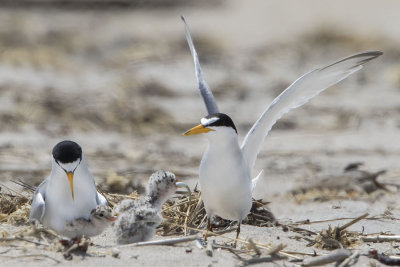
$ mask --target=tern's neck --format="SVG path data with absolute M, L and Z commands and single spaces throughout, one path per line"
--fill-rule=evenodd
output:
M 239 149 L 238 139 L 238 135 L 236 133 L 232 132 L 228 132 L 221 134 L 212 136 L 209 138 L 209 150 L 212 151 L 222 151 L 220 152 L 235 150 Z
M 152 193 L 147 195 L 147 200 L 153 207 L 157 209 L 161 209 L 162 205 L 165 203 L 168 198 L 158 192 L 154 192 Z

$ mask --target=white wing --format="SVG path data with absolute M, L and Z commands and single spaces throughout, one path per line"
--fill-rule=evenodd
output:
M 43 217 L 45 213 L 45 203 L 46 195 L 47 179 L 45 179 L 37 188 L 34 195 L 32 202 L 30 213 L 30 218 L 29 216 L 30 221 L 32 221 L 36 220 L 40 222 L 41 222 Z
M 104 206 L 108 206 L 108 203 L 106 199 L 103 195 L 98 192 L 96 192 L 96 201 L 97 205 Z
M 375 51 L 370 51 L 353 55 L 336 62 L 325 67 L 314 70 L 300 77 L 277 97 L 273 101 L 266 109 L 247 134 L 241 147 L 242 152 L 247 161 L 248 165 L 252 169 L 260 149 L 262 142 L 275 123 L 286 113 L 293 109 L 301 106 L 327 88 L 339 82 L 355 72 L 361 69 L 365 63 L 381 55 L 383 52 Z
M 182 15 L 181 18 L 184 21 L 186 39 L 190 49 L 194 62 L 196 72 L 196 76 L 199 90 L 207 109 L 208 114 L 212 114 L 220 112 L 217 106 L 217 105 L 211 90 L 204 78 L 198 58 L 198 56 L 193 43 L 189 29 L 184 17 Z
M 253 192 L 256 186 L 259 179 L 262 175 L 263 174 L 263 170 L 261 170 L 258 175 L 254 178 L 252 180 L 251 191 Z

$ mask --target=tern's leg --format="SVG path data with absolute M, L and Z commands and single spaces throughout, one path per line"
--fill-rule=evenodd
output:
M 204 238 L 205 241 L 207 241 L 208 235 L 208 231 L 211 231 L 212 233 L 212 226 L 210 217 L 208 217 L 207 224 L 207 228 Z
M 235 249 L 237 247 L 237 243 L 239 236 L 240 232 L 240 228 L 241 224 L 239 221 L 236 235 L 236 237 L 234 245 Z

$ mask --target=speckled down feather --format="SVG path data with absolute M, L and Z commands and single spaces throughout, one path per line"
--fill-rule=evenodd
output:
M 150 176 L 146 189 L 146 196 L 137 200 L 131 200 L 127 199 L 120 202 L 115 209 L 115 212 L 119 214 L 118 219 L 115 224 L 114 229 L 114 233 L 119 244 L 123 244 L 139 242 L 149 240 L 155 235 L 156 227 L 159 226 L 162 221 L 161 210 L 162 206 L 168 198 L 172 196 L 176 189 L 176 181 L 175 176 L 173 173 L 166 171 L 157 171 Z

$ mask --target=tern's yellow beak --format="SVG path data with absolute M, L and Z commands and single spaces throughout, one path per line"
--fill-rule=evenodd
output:
M 198 125 L 190 129 L 184 133 L 183 134 L 184 136 L 193 135 L 197 134 L 206 133 L 210 131 L 215 131 L 215 130 L 205 127 L 201 124 Z
M 68 172 L 66 173 L 69 181 L 72 195 L 72 199 L 74 200 L 74 196 L 73 183 L 73 177 L 74 173 L 72 172 Z

